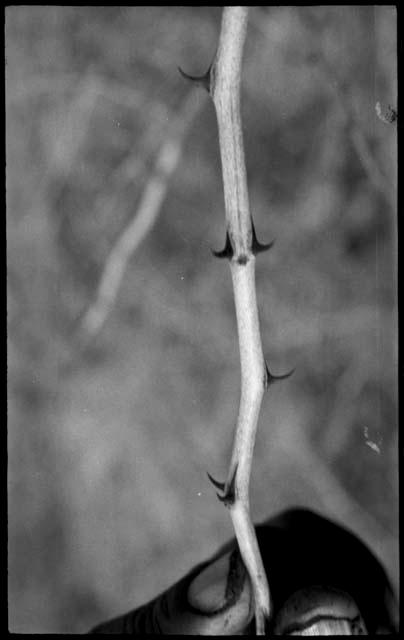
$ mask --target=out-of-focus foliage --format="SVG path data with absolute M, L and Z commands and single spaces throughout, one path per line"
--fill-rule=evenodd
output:
M 219 7 L 12 7 L 6 11 L 8 330 L 9 628 L 15 632 L 82 632 L 100 620 L 142 603 L 170 584 L 232 535 L 230 521 L 208 482 L 205 470 L 220 478 L 226 475 L 239 394 L 239 360 L 229 266 L 212 258 L 210 248 L 220 249 L 225 237 L 220 161 L 213 105 L 207 103 L 188 133 L 183 154 L 156 224 L 129 263 L 114 306 L 101 333 L 81 351 L 76 338 L 79 319 L 93 299 L 101 272 L 114 242 L 133 216 L 167 128 L 190 89 L 176 67 L 196 75 L 205 71 L 214 55 L 222 15 Z M 260 240 L 277 240 L 273 249 L 257 259 L 257 285 L 265 352 L 274 374 L 296 367 L 293 378 L 270 389 L 262 410 L 251 490 L 253 514 L 257 521 L 290 504 L 310 505 L 352 527 L 374 548 L 397 586 L 396 211 L 396 128 L 377 117 L 375 104 L 396 106 L 396 18 L 394 7 L 252 7 L 244 61 L 242 108 L 251 205 Z

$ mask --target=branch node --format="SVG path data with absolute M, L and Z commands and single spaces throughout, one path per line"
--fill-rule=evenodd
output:
M 212 250 L 212 254 L 216 257 L 220 259 L 223 258 L 227 258 L 230 260 L 233 258 L 234 252 L 233 248 L 228 231 L 226 233 L 226 238 L 225 245 L 224 249 L 220 251 L 216 251 Z
M 270 371 L 268 366 L 265 362 L 266 373 L 265 388 L 268 389 L 270 385 L 271 385 L 276 382 L 279 381 L 286 379 L 292 376 L 295 370 L 295 368 L 294 368 L 285 374 L 279 375 L 273 375 Z
M 205 89 L 209 94 L 211 87 L 211 73 L 212 63 L 208 69 L 206 73 L 200 76 L 195 76 L 188 74 L 179 67 L 178 66 L 178 70 L 183 77 L 187 80 L 192 82 L 194 85 L 199 86 Z
M 241 254 L 237 259 L 237 263 L 240 265 L 246 265 L 248 261 L 248 256 L 244 254 Z

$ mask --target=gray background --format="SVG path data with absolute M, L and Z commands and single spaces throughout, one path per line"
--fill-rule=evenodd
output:
M 172 176 L 156 223 L 127 264 L 118 294 L 103 328 L 84 349 L 76 337 L 81 316 L 93 300 L 102 269 L 120 233 L 134 216 L 171 122 L 179 114 L 190 87 L 177 71 L 178 65 L 191 74 L 204 73 L 214 55 L 222 15 L 219 7 L 8 7 L 6 13 L 8 340 L 9 629 L 14 632 L 83 632 L 97 622 L 146 601 L 216 549 L 232 532 L 229 516 L 217 500 L 205 472 L 225 479 L 239 397 L 239 361 L 230 272 L 226 262 L 213 259 L 209 248 L 222 249 L 225 233 L 220 161 L 214 110 L 201 92 L 195 98 L 204 102 L 187 131 L 178 168 Z M 242 106 L 251 207 L 260 241 L 277 240 L 272 250 L 257 259 L 257 285 L 264 349 L 274 374 L 297 367 L 293 378 L 270 389 L 262 408 L 251 488 L 253 516 L 258 521 L 289 505 L 310 505 L 352 527 L 370 544 L 398 585 L 396 327 L 396 125 L 378 119 L 374 105 L 396 105 L 396 16 L 394 7 L 252 7 L 243 67 Z

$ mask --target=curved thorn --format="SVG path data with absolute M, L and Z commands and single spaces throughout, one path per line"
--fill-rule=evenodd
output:
M 224 495 L 222 496 L 217 494 L 218 499 L 227 506 L 230 506 L 234 504 L 236 498 L 235 483 L 236 475 L 238 466 L 238 462 L 235 466 L 233 474 Z
M 216 480 L 207 472 L 207 475 L 209 479 L 215 487 L 223 491 L 225 490 L 225 483 L 220 482 Z M 219 498 L 219 495 L 218 496 Z
M 274 241 L 273 241 L 269 243 L 260 243 L 257 238 L 256 232 L 254 224 L 252 217 L 251 216 L 252 238 L 252 244 L 251 249 L 253 254 L 256 255 L 259 253 L 269 250 L 274 244 Z
M 229 494 L 231 493 L 235 498 L 235 483 L 238 466 L 238 463 L 236 463 L 231 480 L 230 480 L 227 492 L 225 492 Z
M 257 241 L 255 243 L 253 239 L 252 248 L 252 253 L 255 255 L 267 251 L 272 248 L 273 244 L 274 246 L 274 241 L 269 242 L 271 243 L 262 244 Z
M 219 501 L 225 504 L 228 504 L 228 499 L 227 494 L 223 495 L 223 496 L 218 493 L 216 494 Z
M 266 386 L 269 387 L 272 383 L 289 378 L 294 373 L 295 369 L 296 368 L 294 368 L 285 374 L 279 375 L 273 375 L 270 371 L 268 367 L 267 363 L 265 363 L 266 367 Z
M 215 257 L 220 258 L 226 258 L 230 259 L 233 257 L 234 253 L 233 249 L 228 232 L 226 232 L 226 238 L 225 245 L 224 249 L 220 251 L 216 251 L 212 250 L 212 253 Z
M 188 74 L 179 67 L 178 66 L 178 70 L 185 79 L 190 81 L 197 85 L 203 87 L 210 94 L 210 74 L 212 65 L 210 65 L 206 73 L 200 76 L 195 76 Z

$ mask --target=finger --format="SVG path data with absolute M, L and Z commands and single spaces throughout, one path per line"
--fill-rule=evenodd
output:
M 276 615 L 273 624 L 273 635 L 367 635 L 367 630 L 364 621 L 356 604 L 352 597 L 348 594 L 332 587 L 322 586 L 312 586 L 298 590 L 287 600 Z

